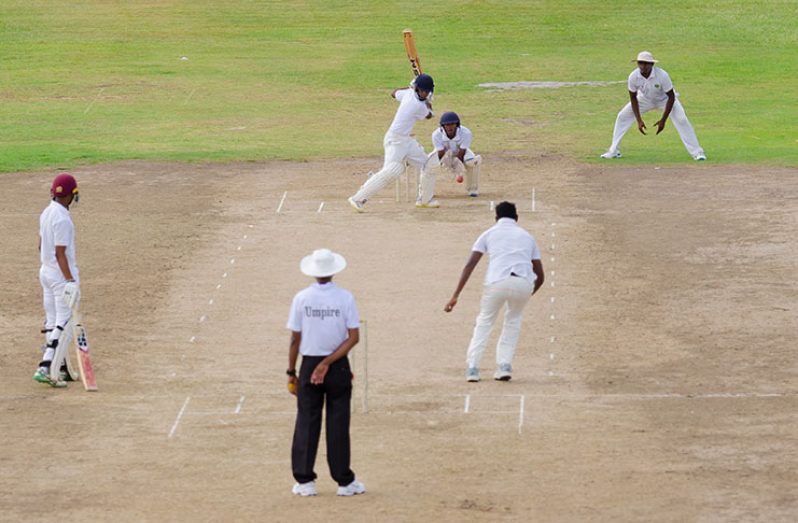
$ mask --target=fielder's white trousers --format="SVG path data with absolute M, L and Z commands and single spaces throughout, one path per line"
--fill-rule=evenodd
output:
M 42 268 L 40 271 L 40 281 L 43 292 L 43 304 L 45 312 L 45 320 L 44 329 L 50 331 L 46 336 L 48 343 L 56 339 L 68 343 L 69 338 L 60 339 L 66 331 L 66 336 L 70 336 L 70 331 L 66 328 L 68 323 L 71 318 L 72 311 L 64 302 L 63 295 L 66 282 L 62 276 L 55 277 Z
M 677 97 L 672 108 L 669 119 L 673 124 L 689 154 L 694 158 L 699 155 L 703 155 L 704 151 L 699 144 L 697 137 L 693 128 L 687 117 L 682 105 Z M 630 101 L 622 109 L 617 116 L 614 128 L 612 143 L 608 152 L 615 153 L 619 151 L 620 143 L 622 139 L 631 126 L 637 122 Z M 645 99 L 638 99 L 639 108 L 641 116 L 645 113 L 655 109 L 664 110 L 667 101 L 660 103 L 653 103 Z
M 390 182 L 404 172 L 406 162 L 420 170 L 427 161 L 427 156 L 422 146 L 413 138 L 409 136 L 399 136 L 388 132 L 384 138 L 385 159 L 382 169 L 367 179 L 353 197 L 354 201 L 364 202 L 374 196 Z
M 513 359 L 520 333 L 523 310 L 530 297 L 534 287 L 533 283 L 519 277 L 512 276 L 484 288 L 481 301 L 480 312 L 477 316 L 472 338 L 468 348 L 466 361 L 468 368 L 478 368 L 494 324 L 501 309 L 505 308 L 503 328 L 497 344 L 496 353 L 496 365 L 511 364 Z

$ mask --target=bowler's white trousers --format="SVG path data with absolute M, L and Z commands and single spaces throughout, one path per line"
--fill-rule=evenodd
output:
M 468 368 L 478 368 L 493 326 L 502 307 L 505 307 L 504 321 L 501 335 L 498 341 L 496 351 L 496 365 L 511 364 L 513 359 L 520 333 L 523 310 L 530 297 L 534 287 L 532 283 L 521 277 L 511 276 L 503 280 L 484 288 L 481 301 L 480 312 L 477 317 L 472 339 L 468 348 L 466 361 Z
M 370 177 L 366 181 L 352 198 L 356 201 L 363 202 L 371 198 L 381 190 L 393 179 L 401 175 L 405 169 L 405 162 L 420 170 L 427 161 L 427 156 L 422 146 L 412 137 L 396 135 L 392 133 L 386 133 L 384 140 L 385 157 L 382 169 Z
M 669 118 L 673 124 L 689 154 L 694 158 L 699 155 L 703 155 L 704 151 L 699 144 L 697 137 L 693 128 L 687 117 L 682 105 L 677 97 L 674 102 Z M 615 123 L 612 143 L 608 151 L 612 153 L 619 152 L 620 142 L 628 130 L 637 121 L 630 101 L 622 109 L 618 114 Z M 664 110 L 668 100 L 660 103 L 654 103 L 644 98 L 638 98 L 639 109 L 641 115 L 655 109 Z

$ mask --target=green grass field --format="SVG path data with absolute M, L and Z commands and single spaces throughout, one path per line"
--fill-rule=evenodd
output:
M 475 132 L 477 152 L 554 153 L 592 162 L 608 146 L 616 113 L 628 98 L 624 85 L 501 92 L 490 92 L 476 85 L 483 82 L 625 80 L 637 50 L 650 49 L 670 74 L 711 162 L 798 166 L 798 85 L 793 77 L 798 65 L 795 0 L 718 1 L 714 4 L 680 0 L 668 2 L 574 0 L 443 2 L 198 0 L 114 1 L 4 0 L 0 6 L 1 103 L 0 108 L 0 172 L 124 159 L 219 160 L 303 159 L 382 155 L 381 139 L 395 109 L 389 89 L 408 84 L 410 74 L 402 42 L 402 29 L 413 28 L 424 68 L 436 78 L 436 113 L 453 108 Z M 674 163 L 690 161 L 671 124 L 662 136 L 641 136 L 632 128 L 624 142 L 624 163 Z M 434 123 L 417 125 L 417 135 L 427 148 Z M 650 128 L 657 117 L 651 114 L 646 118 Z

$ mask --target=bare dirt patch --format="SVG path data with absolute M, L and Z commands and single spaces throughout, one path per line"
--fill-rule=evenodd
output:
M 51 172 L 4 175 L 3 237 L 0 333 L 4 376 L 0 406 L 3 440 L 0 450 L 0 520 L 88 519 L 131 521 L 196 520 L 293 521 L 323 514 L 331 519 L 482 521 L 792 521 L 798 508 L 798 440 L 796 358 L 798 176 L 795 170 L 701 165 L 662 168 L 624 167 L 622 162 L 582 165 L 560 160 L 486 156 L 481 197 L 470 200 L 452 180 L 439 181 L 440 210 L 416 210 L 411 203 L 394 203 L 391 188 L 358 216 L 344 202 L 379 159 L 300 163 L 195 165 L 130 162 L 77 170 L 84 198 L 75 212 L 85 311 L 101 392 L 88 395 L 79 385 L 55 391 L 30 380 L 39 356 L 40 295 L 36 246 L 37 216 L 46 203 Z M 288 338 L 284 327 L 291 296 L 309 282 L 297 271 L 301 256 L 322 245 L 344 253 L 350 264 L 337 281 L 356 294 L 369 336 L 369 413 L 363 412 L 363 346 L 355 349 L 356 392 L 353 425 L 353 467 L 369 493 L 353 499 L 336 499 L 321 449 L 317 467 L 321 496 L 312 500 L 292 497 L 289 455 L 294 405 L 283 387 Z M 541 243 L 548 282 L 528 306 L 512 382 L 467 384 L 463 378 L 465 350 L 479 303 L 481 266 L 452 315 L 441 312 L 477 234 L 491 224 L 490 200 L 518 202 L 522 222 Z M 489 348 L 482 374 L 490 376 L 493 353 Z

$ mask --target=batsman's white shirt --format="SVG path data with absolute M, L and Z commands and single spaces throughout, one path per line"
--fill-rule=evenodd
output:
M 391 134 L 403 137 L 409 137 L 417 120 L 422 120 L 426 118 L 430 111 L 425 102 L 419 100 L 414 90 L 409 88 L 396 91 L 395 98 L 400 104 L 393 121 L 386 134 Z
M 287 326 L 292 331 L 302 333 L 299 352 L 305 356 L 329 356 L 348 338 L 348 329 L 359 328 L 359 315 L 353 295 L 347 290 L 337 287 L 333 282 L 323 284 L 315 283 L 296 294 L 292 303 Z
M 449 139 L 442 127 L 438 127 L 432 134 L 432 139 L 433 147 L 438 151 L 444 150 L 456 153 L 460 149 L 467 149 L 471 146 L 472 138 L 472 132 L 467 128 L 463 126 L 458 127 L 454 138 Z
M 667 92 L 673 89 L 673 85 L 668 73 L 654 65 L 648 78 L 643 77 L 639 69 L 635 69 L 628 77 L 628 88 L 630 92 L 636 92 L 638 100 L 642 99 L 649 102 L 655 106 L 659 105 L 667 100 Z
M 489 254 L 489 263 L 484 282 L 487 287 L 510 277 L 512 273 L 532 283 L 536 280 L 536 276 L 532 269 L 531 260 L 537 260 L 541 258 L 538 246 L 532 235 L 518 225 L 516 221 L 510 218 L 500 218 L 494 226 L 481 234 L 472 247 L 472 251 Z
M 56 246 L 66 246 L 65 252 L 72 277 L 79 282 L 79 274 L 76 262 L 74 226 L 68 209 L 53 199 L 40 216 L 40 229 L 39 233 L 41 241 L 40 257 L 41 261 L 41 272 L 51 281 L 57 282 L 64 281 L 64 277 L 55 257 Z

